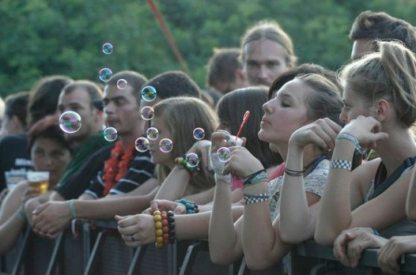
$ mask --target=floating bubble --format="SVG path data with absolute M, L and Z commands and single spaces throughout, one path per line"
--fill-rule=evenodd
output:
M 74 133 L 78 131 L 81 127 L 81 116 L 77 113 L 73 111 L 67 111 L 63 113 L 62 113 L 59 118 L 59 125 L 62 131 L 66 133 Z
M 147 121 L 152 119 L 154 116 L 154 109 L 150 106 L 146 106 L 142 108 L 140 112 L 142 119 Z
M 161 140 L 160 140 L 159 144 L 159 148 L 161 152 L 166 153 L 167 153 L 171 152 L 173 148 L 173 144 L 172 140 L 168 139 L 169 138 L 165 138 Z
M 117 82 L 117 88 L 121 90 L 125 89 L 126 88 L 128 83 L 127 82 L 125 79 L 119 79 Z
M 118 136 L 117 130 L 113 127 L 108 127 L 103 130 L 104 139 L 109 142 L 113 142 L 113 141 L 117 140 Z
M 198 128 L 200 127 L 193 129 L 193 136 L 196 140 L 200 140 L 204 139 L 205 135 L 205 132 L 203 128 Z
M 135 149 L 139 152 L 144 152 L 148 150 L 149 150 L 149 140 L 147 138 L 143 137 L 140 137 L 135 140 Z
M 186 153 L 185 160 L 186 162 L 189 167 L 196 167 L 198 166 L 200 161 L 199 162 L 199 158 L 198 155 L 195 153 L 188 153 L 187 155 Z
M 146 86 L 144 87 L 143 87 L 140 93 L 141 95 L 141 99 L 145 101 L 150 102 L 156 99 L 157 93 L 156 89 L 152 86 Z
M 222 147 L 217 150 L 218 155 L 218 159 L 222 162 L 228 162 L 230 160 L 231 156 L 231 152 L 229 148 L 227 147 Z
M 154 127 L 149 127 L 151 128 L 148 128 L 146 132 L 146 137 L 147 135 L 148 140 L 155 140 L 159 137 L 159 133 L 158 129 Z
M 108 68 L 102 68 L 99 72 L 99 79 L 104 82 L 110 81 L 108 80 L 111 78 L 112 74 L 112 70 Z
M 114 48 L 112 44 L 108 42 L 107 42 L 103 44 L 102 47 L 102 51 L 103 53 L 108 55 L 112 53 L 113 52 L 113 48 Z

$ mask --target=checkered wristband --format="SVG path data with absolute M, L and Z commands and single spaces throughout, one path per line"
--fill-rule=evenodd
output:
M 244 203 L 245 205 L 249 205 L 259 203 L 265 202 L 269 201 L 269 195 L 266 193 L 263 193 L 254 195 L 244 194 Z
M 331 168 L 334 169 L 338 169 L 351 170 L 352 168 L 352 161 L 344 160 L 332 160 L 331 163 Z

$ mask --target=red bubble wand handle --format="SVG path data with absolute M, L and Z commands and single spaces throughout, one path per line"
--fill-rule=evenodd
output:
M 246 125 L 250 115 L 250 110 L 249 112 L 248 110 L 244 113 L 243 118 L 238 131 L 236 135 L 236 143 L 237 141 L 237 137 L 238 139 L 241 134 L 243 127 Z

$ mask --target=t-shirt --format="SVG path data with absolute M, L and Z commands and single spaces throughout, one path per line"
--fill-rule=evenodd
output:
M 109 192 L 110 195 L 120 194 L 124 194 L 134 190 L 146 181 L 154 176 L 154 171 L 155 165 L 151 161 L 150 154 L 148 151 L 142 152 L 135 151 L 134 157 L 127 171 L 125 176 L 117 182 Z M 104 173 L 103 168 L 92 180 L 89 186 L 85 192 L 95 198 L 99 198 L 103 197 L 104 185 L 103 175 Z
M 7 187 L 6 184 L 5 172 L 13 170 L 23 170 L 27 171 L 32 169 L 32 164 L 28 147 L 28 142 L 26 134 L 21 134 L 17 135 L 13 135 L 4 137 L 0 140 L 0 191 Z
M 304 179 L 304 185 L 305 192 L 313 193 L 321 197 L 323 194 L 325 185 L 326 185 L 329 173 L 330 167 L 330 161 L 326 159 L 321 160 L 312 172 L 310 172 Z M 280 211 L 280 194 L 283 183 L 283 176 L 280 176 L 275 179 L 269 182 L 268 191 L 270 201 L 269 203 L 271 214 L 272 221 L 279 215 Z
M 103 169 L 106 158 L 107 159 L 110 157 L 112 148 L 114 146 L 110 145 L 106 146 L 95 152 L 90 156 L 86 158 L 82 166 L 67 179 L 65 184 L 59 185 L 54 189 L 66 200 L 75 199 L 82 195 L 89 186 L 91 181 L 96 177 L 97 173 Z

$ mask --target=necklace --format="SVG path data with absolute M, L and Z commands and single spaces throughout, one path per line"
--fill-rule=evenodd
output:
M 133 146 L 127 150 L 123 150 L 123 147 L 120 141 L 118 141 L 113 148 L 111 152 L 111 155 L 109 159 L 105 161 L 104 168 L 104 176 L 103 174 L 104 185 L 103 196 L 107 195 L 113 186 L 125 176 L 129 167 L 130 162 L 134 155 L 134 148 Z

